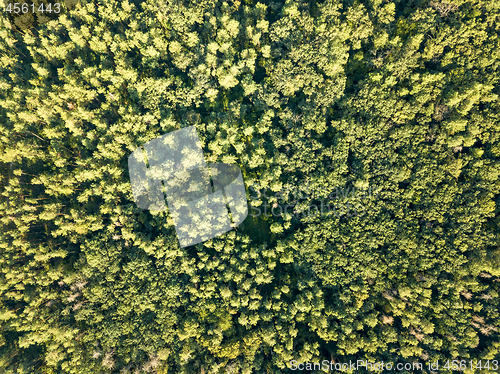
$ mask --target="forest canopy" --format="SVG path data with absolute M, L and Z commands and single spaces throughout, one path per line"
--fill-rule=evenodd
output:
M 500 130 L 500 3 L 496 0 L 306 0 L 286 1 L 81 0 L 61 15 L 31 28 L 17 27 L 1 5 L 0 24 L 0 367 L 1 373 L 187 373 L 286 373 L 291 362 L 352 361 L 431 362 L 447 360 L 495 360 L 500 356 Z M 127 161 L 131 152 L 160 135 L 195 125 L 207 162 L 236 164 L 242 171 L 251 213 L 239 227 L 203 243 L 180 249 L 170 212 L 141 210 L 133 201 Z M 313 214 L 324 204 L 337 207 L 335 214 Z

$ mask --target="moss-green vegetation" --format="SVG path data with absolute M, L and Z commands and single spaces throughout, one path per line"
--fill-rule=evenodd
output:
M 294 1 L 261 3 L 252 0 L 236 1 L 84 0 L 60 17 L 30 30 L 13 29 L 5 13 L 0 16 L 0 367 L 1 373 L 284 373 L 289 361 L 352 360 L 423 362 L 450 359 L 492 359 L 500 357 L 499 280 L 500 130 L 500 11 L 497 0 Z M 346 215 L 248 217 L 241 227 L 207 242 L 180 250 L 169 213 L 141 211 L 133 202 L 126 158 L 139 146 L 164 133 L 196 124 L 208 162 L 236 163 L 242 169 L 248 189 L 273 192 L 250 203 L 297 204 L 299 210 L 321 201 L 361 206 L 362 214 Z M 299 204 L 290 193 L 275 199 L 272 193 L 308 187 Z M 376 190 L 370 198 L 336 196 L 336 192 Z

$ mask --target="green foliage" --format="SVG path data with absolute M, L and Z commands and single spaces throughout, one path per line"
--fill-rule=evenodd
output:
M 12 28 L 7 16 L 0 16 L 0 366 L 4 373 L 283 373 L 291 360 L 317 362 L 325 359 L 405 362 L 453 359 L 481 360 L 499 358 L 500 217 L 499 8 L 496 1 L 313 1 L 258 2 L 254 1 L 82 1 L 59 18 L 22 32 Z M 169 212 L 140 211 L 133 202 L 126 157 L 139 146 L 161 134 L 192 125 L 196 125 L 208 162 L 236 163 L 242 169 L 252 208 L 292 204 L 297 213 L 309 212 L 318 201 L 357 207 L 357 214 L 288 214 L 249 216 L 240 227 L 210 241 L 180 250 Z M 308 191 L 300 198 L 294 191 Z

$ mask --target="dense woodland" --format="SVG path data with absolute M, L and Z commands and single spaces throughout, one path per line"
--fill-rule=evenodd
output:
M 500 2 L 496 0 L 313 0 L 281 1 L 83 0 L 58 18 L 29 29 L 16 28 L 2 9 L 0 22 L 0 373 L 185 373 L 287 373 L 290 361 L 351 360 L 422 362 L 451 359 L 490 360 L 500 357 L 500 109 Z M 240 227 L 208 242 L 181 249 L 169 213 L 140 210 L 133 201 L 126 159 L 137 147 L 165 133 L 195 124 L 208 162 L 236 163 L 242 170 L 251 206 L 294 203 L 298 212 L 319 201 L 363 205 L 363 215 L 249 215 Z M 367 198 L 351 191 L 376 191 Z M 298 201 L 299 189 L 308 189 Z

